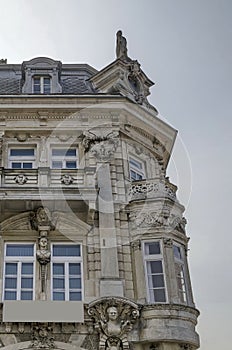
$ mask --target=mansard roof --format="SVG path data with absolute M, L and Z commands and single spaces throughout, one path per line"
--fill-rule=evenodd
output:
M 59 81 L 62 88 L 62 94 L 92 94 L 96 93 L 96 91 L 88 80 L 95 74 L 97 73 L 97 70 L 87 64 L 63 64 L 59 61 L 57 61 L 47 57 L 37 57 L 27 61 L 25 61 L 21 64 L 14 64 L 0 63 L 0 95 L 18 95 L 23 94 L 22 87 L 25 81 L 25 72 L 27 69 L 37 71 L 39 74 L 39 69 L 44 74 L 55 69 L 59 70 Z

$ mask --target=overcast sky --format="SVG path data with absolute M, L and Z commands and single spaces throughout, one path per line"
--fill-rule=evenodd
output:
M 0 58 L 7 58 L 9 63 L 19 63 L 37 56 L 46 56 L 68 63 L 88 63 L 97 69 L 101 69 L 115 59 L 115 35 L 117 30 L 121 28 L 128 41 L 128 53 L 130 57 L 139 61 L 142 68 L 152 81 L 156 82 L 149 100 L 160 111 L 160 117 L 180 131 L 169 170 L 171 180 L 179 185 L 179 198 L 186 207 L 187 227 L 188 234 L 191 238 L 189 255 L 190 269 L 196 305 L 201 311 L 198 328 L 201 339 L 201 350 L 229 349 L 231 345 L 232 276 L 232 232 L 230 218 L 232 206 L 231 201 L 232 180 L 231 151 L 232 64 L 231 60 L 232 16 L 232 0 L 226 0 L 45 0 L 0 0 Z

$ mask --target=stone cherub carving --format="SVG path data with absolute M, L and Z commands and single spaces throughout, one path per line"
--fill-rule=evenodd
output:
M 97 302 L 92 303 L 89 308 L 88 312 L 90 316 L 94 319 L 95 323 L 95 330 L 97 330 L 100 335 L 99 346 L 99 350 L 124 350 L 129 349 L 128 334 L 133 328 L 134 323 L 135 323 L 139 316 L 139 308 L 136 304 L 122 298 L 110 297 L 112 298 L 104 298 Z

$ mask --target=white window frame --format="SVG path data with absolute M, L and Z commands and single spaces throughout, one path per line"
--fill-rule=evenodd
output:
M 51 94 L 51 90 L 52 84 L 51 85 L 52 80 L 51 76 L 47 75 L 34 75 L 32 78 L 32 90 L 34 94 Z M 48 84 L 45 84 L 45 79 L 49 79 L 49 92 L 46 92 L 45 90 L 45 86 Z M 39 92 L 35 92 L 35 85 L 38 85 L 40 87 L 40 91 Z M 37 79 L 39 80 L 39 84 L 35 84 L 35 79 Z
M 54 292 L 53 285 L 53 264 L 56 263 L 63 263 L 65 267 L 65 286 L 63 291 L 63 289 L 59 290 L 65 293 L 65 300 L 63 301 L 72 301 L 69 297 L 69 292 L 73 290 L 69 286 L 69 263 L 80 263 L 81 279 L 81 289 L 74 289 L 76 292 L 77 290 L 81 292 L 81 297 L 80 301 L 84 300 L 84 293 L 83 266 L 82 249 L 82 245 L 79 243 L 75 243 L 53 242 L 51 245 L 51 300 L 57 301 L 58 302 L 62 300 L 57 300 L 53 299 L 53 290 Z M 76 245 L 80 246 L 80 255 L 79 257 L 75 256 L 71 257 L 67 256 L 53 256 L 53 248 L 54 246 L 58 246 L 60 245 L 64 246 L 65 245 L 71 245 L 75 246 Z M 57 291 L 59 291 L 58 288 Z
M 144 241 L 142 245 L 143 258 L 144 262 L 144 267 L 145 271 L 146 281 L 147 299 L 149 303 L 159 304 L 162 303 L 168 303 L 168 296 L 166 282 L 166 276 L 164 262 L 163 249 L 163 245 L 161 240 L 154 240 L 150 241 Z M 164 286 L 162 289 L 164 289 L 165 297 L 165 301 L 157 301 L 154 299 L 154 295 L 153 290 L 156 289 L 160 289 L 162 288 L 156 287 L 158 288 L 150 288 L 149 285 L 149 279 L 147 265 L 153 261 L 160 261 L 162 265 L 162 273 L 164 281 Z M 160 248 L 160 254 L 146 254 L 146 250 L 145 248 L 146 244 L 150 244 L 158 242 L 159 242 Z
M 10 145 L 8 148 L 8 164 L 9 168 L 14 169 L 24 169 L 25 171 L 28 170 L 35 168 L 36 160 L 36 147 L 33 145 L 18 146 Z M 33 149 L 34 151 L 34 155 L 32 156 L 27 156 L 23 155 L 19 156 L 11 156 L 11 150 L 23 150 L 26 149 Z M 19 163 L 22 165 L 18 168 L 13 168 L 13 163 Z M 24 164 L 28 164 L 29 163 L 33 164 L 31 168 L 27 168 L 23 167 Z
M 174 244 L 173 242 L 173 252 L 175 268 L 176 277 L 177 283 L 178 293 L 180 300 L 180 302 L 186 304 L 187 302 L 187 292 L 186 279 L 185 266 L 183 256 L 183 250 L 181 245 L 175 242 Z M 177 247 L 179 250 L 180 254 L 180 258 L 176 256 L 174 251 L 174 247 Z M 178 274 L 180 271 L 180 275 Z M 178 272 L 177 270 L 178 268 Z
M 61 146 L 52 145 L 51 148 L 50 157 L 51 161 L 51 165 L 50 165 L 52 169 L 66 169 L 71 170 L 78 169 L 79 164 L 78 163 L 78 148 L 74 146 L 73 147 L 69 147 Z M 68 151 L 70 149 L 74 150 L 76 151 L 76 155 L 74 156 L 63 155 L 55 156 L 52 154 L 53 150 L 64 150 Z M 74 168 L 70 168 L 66 166 L 68 161 L 76 162 L 76 167 Z M 53 164 L 54 161 L 61 162 L 62 166 L 63 167 L 54 167 Z
M 16 295 L 16 299 L 12 299 L 15 300 L 22 300 L 21 297 L 21 291 L 23 290 L 21 287 L 22 276 L 23 276 L 21 272 L 22 268 L 22 263 L 33 263 L 33 276 L 32 274 L 33 282 L 32 299 L 28 299 L 31 300 L 35 300 L 35 283 L 36 277 L 35 279 L 36 257 L 36 250 L 35 243 L 33 242 L 5 242 L 4 249 L 4 258 L 3 287 L 2 300 L 8 300 L 10 299 L 5 299 L 5 293 L 6 287 L 5 289 L 6 269 L 6 264 L 9 263 L 16 263 L 17 265 L 17 282 Z M 6 254 L 7 246 L 11 246 L 9 245 L 32 245 L 33 247 L 33 252 L 34 252 L 33 256 L 7 256 Z M 7 290 L 9 289 L 11 288 L 7 288 Z M 15 289 L 11 289 L 14 290 L 15 292 Z
M 129 155 L 128 164 L 129 162 L 129 176 L 131 181 L 137 181 L 142 180 L 146 178 L 145 170 L 145 166 L 144 162 L 140 159 L 136 158 L 135 156 Z M 132 173 L 133 172 L 134 172 L 136 177 L 137 178 L 133 178 Z M 136 162 L 137 164 L 139 166 L 136 166 Z

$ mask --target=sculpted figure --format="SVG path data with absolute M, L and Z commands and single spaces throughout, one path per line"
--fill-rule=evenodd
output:
M 47 266 L 46 266 L 50 261 L 51 254 L 49 250 L 48 249 L 48 242 L 47 237 L 43 236 L 42 235 L 39 239 L 39 250 L 37 250 L 36 255 L 37 259 L 39 262 L 41 266 L 40 265 L 41 281 L 41 292 L 44 293 L 46 288 L 46 280 Z
M 122 37 L 122 32 L 120 29 L 117 33 L 116 48 L 116 57 L 122 59 L 126 60 L 128 59 L 127 50 L 127 42 L 125 37 L 123 35 Z

